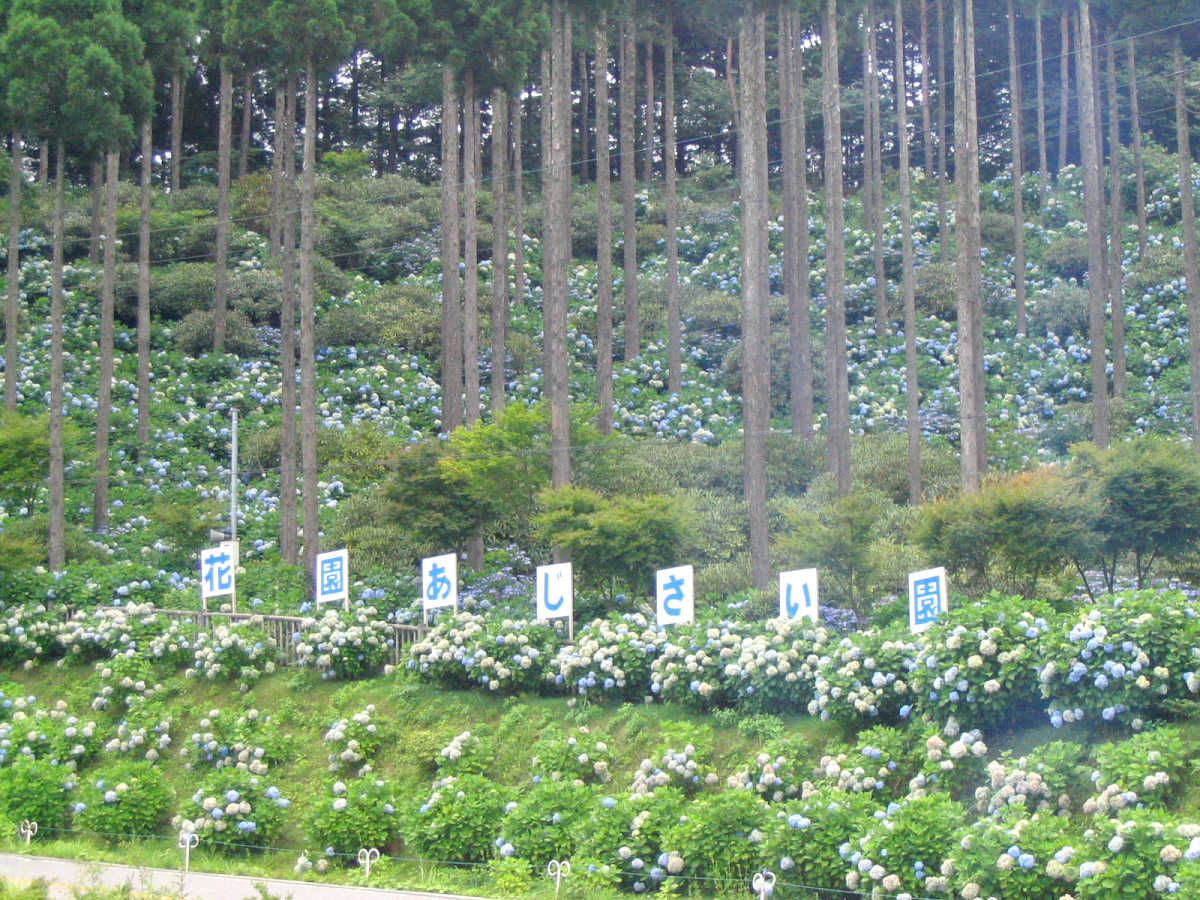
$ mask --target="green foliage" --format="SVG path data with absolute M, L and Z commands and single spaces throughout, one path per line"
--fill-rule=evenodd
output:
M 399 818 L 396 814 L 394 791 L 387 782 L 369 775 L 348 782 L 336 781 L 329 785 L 327 793 L 314 808 L 308 822 L 307 833 L 313 843 L 325 849 L 327 856 L 331 847 L 344 864 L 351 864 L 360 848 L 377 848 L 383 851 L 396 839 L 400 826 Z
M 499 852 L 502 857 L 512 855 L 524 860 L 533 871 L 543 871 L 551 859 L 568 859 L 574 855 L 595 802 L 593 788 L 568 782 L 541 782 L 534 785 L 519 797 L 504 815 L 500 829 Z
M 1075 853 L 1069 846 L 1074 834 L 1065 818 L 1043 814 L 1027 818 L 1023 812 L 1014 808 L 995 817 L 978 820 L 963 830 L 953 856 L 956 883 L 961 886 L 962 896 L 986 897 L 991 896 L 1029 900 L 1063 894 L 1078 875 L 1077 860 L 1072 863 Z
M 1175 247 L 1160 245 L 1147 247 L 1146 254 L 1137 259 L 1132 267 L 1125 276 L 1125 286 L 1135 297 L 1184 277 L 1183 259 Z
M 467 774 L 460 776 L 450 776 L 437 780 L 429 797 L 403 819 L 402 828 L 406 845 L 425 859 L 467 863 L 486 861 L 493 853 L 496 822 L 500 820 L 508 800 L 507 790 L 493 780 L 480 775 Z
M 49 837 L 65 825 L 67 816 L 67 790 L 65 785 L 71 778 L 71 773 L 63 766 L 56 766 L 45 760 L 36 760 L 23 756 L 16 759 L 12 765 L 0 768 L 0 814 L 10 821 L 19 822 L 25 820 L 38 822 L 40 835 Z
M 944 321 L 956 321 L 957 313 L 957 293 L 955 289 L 955 271 L 953 263 L 935 262 L 928 262 L 915 270 L 914 296 L 919 313 L 926 316 L 932 315 Z
M 655 569 L 675 559 L 686 532 L 686 521 L 678 503 L 670 497 L 660 495 L 603 497 L 591 490 L 569 486 L 544 492 L 539 499 L 544 511 L 535 518 L 534 523 L 542 540 L 562 549 L 575 564 L 586 582 L 602 586 L 610 580 L 621 584 L 638 593 L 646 593 L 649 587 L 647 580 Z
M 764 861 L 763 833 L 771 821 L 770 808 L 752 792 L 731 791 L 702 797 L 691 805 L 686 816 L 666 830 L 662 839 L 664 848 L 682 856 L 684 875 L 690 878 L 708 878 L 727 883 L 746 883 L 751 875 Z
M 980 216 L 980 225 L 982 246 L 992 254 L 1004 258 L 1012 255 L 1015 249 L 1014 226 L 1014 218 L 1011 212 L 1004 212 L 993 210 L 984 210 Z
M 1037 336 L 1052 334 L 1064 341 L 1070 336 L 1080 339 L 1086 338 L 1088 331 L 1088 308 L 1089 296 L 1086 288 L 1070 282 L 1057 282 L 1046 292 L 1039 292 L 1034 295 L 1028 309 L 1030 333 Z
M 31 512 L 41 486 L 47 477 L 49 453 L 49 415 L 33 417 L 5 410 L 0 416 L 0 471 L 4 471 L 4 483 L 0 485 L 0 499 L 9 515 L 27 514 Z
M 211 351 L 213 336 L 213 312 L 208 309 L 198 309 L 187 314 L 175 329 L 175 342 L 178 349 L 187 356 L 199 357 Z M 226 352 L 240 356 L 252 356 L 262 348 L 249 319 L 236 310 L 226 310 L 226 334 L 223 347 Z
M 1064 279 L 1072 279 L 1081 283 L 1088 270 L 1088 248 L 1086 236 L 1072 236 L 1058 237 L 1046 247 L 1043 260 L 1046 267 L 1050 272 Z
M 581 837 L 574 856 L 580 868 L 608 873 L 612 886 L 619 886 L 640 893 L 649 885 L 661 884 L 666 876 L 681 871 L 682 860 L 677 853 L 668 854 L 663 843 L 663 835 L 687 811 L 688 805 L 682 793 L 675 788 L 660 787 L 649 793 L 635 793 L 619 797 L 593 798 L 593 811 Z
M 888 807 L 886 817 L 874 819 L 870 828 L 858 844 L 866 864 L 860 863 L 845 883 L 852 890 L 866 890 L 879 887 L 889 894 L 902 890 L 926 895 L 939 893 L 934 879 L 944 885 L 945 881 L 940 874 L 943 859 L 949 856 L 955 834 L 964 822 L 964 814 L 961 806 L 944 793 L 910 795 L 899 803 Z M 917 862 L 929 878 L 917 878 Z
M 1171 802 L 1190 781 L 1189 775 L 1193 773 L 1200 761 L 1189 757 L 1190 748 L 1178 728 L 1167 726 L 1161 726 L 1122 740 L 1102 744 L 1095 749 L 1094 756 L 1098 773 L 1096 788 L 1102 789 L 1111 784 L 1115 784 L 1124 791 L 1131 790 L 1137 795 L 1139 806 L 1161 807 Z
M 1079 875 L 1074 894 L 1081 900 L 1099 900 L 1103 898 L 1130 900 L 1152 896 L 1174 881 L 1194 882 L 1195 867 L 1182 859 L 1188 840 L 1178 828 L 1164 827 L 1160 810 L 1126 810 L 1115 818 L 1098 818 L 1079 852 Z M 1191 879 L 1182 874 L 1190 868 Z
M 291 801 L 282 796 L 278 788 L 264 779 L 237 768 L 223 768 L 204 779 L 189 801 L 184 803 L 179 814 L 172 821 L 173 826 L 199 834 L 205 846 L 224 852 L 244 852 L 257 850 L 275 845 L 285 821 L 285 812 Z
M 172 796 L 163 772 L 148 762 L 129 761 L 106 765 L 89 772 L 77 790 L 74 820 L 75 827 L 98 836 L 112 844 L 158 833 L 166 824 L 171 812 Z
M 867 831 L 875 805 L 869 794 L 853 794 L 823 787 L 801 800 L 791 802 L 778 814 L 778 818 L 768 830 L 764 850 L 766 865 L 777 873 L 778 881 L 776 891 L 782 898 L 807 898 L 809 889 L 792 885 L 811 885 L 839 889 L 843 886 L 847 864 L 839 852 L 843 844 L 855 841 Z

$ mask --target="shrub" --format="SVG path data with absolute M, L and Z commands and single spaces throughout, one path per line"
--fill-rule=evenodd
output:
M 187 314 L 174 331 L 176 347 L 187 356 L 199 357 L 212 351 L 214 313 L 208 309 L 199 309 Z M 239 356 L 252 356 L 262 348 L 249 320 L 237 310 L 226 310 L 226 329 L 223 351 Z
M 302 631 L 296 648 L 297 660 L 300 665 L 316 667 L 323 679 L 353 679 L 366 677 L 379 671 L 390 657 L 394 633 L 387 623 L 379 618 L 375 607 L 357 607 L 349 611 L 327 609 L 320 618 L 306 618 L 302 624 Z
M 667 829 L 662 839 L 664 849 L 669 853 L 677 853 L 682 859 L 682 874 L 691 879 L 713 879 L 724 888 L 746 883 L 752 872 L 761 866 L 765 859 L 764 832 L 772 821 L 769 807 L 753 793 L 744 791 L 731 791 L 703 797 L 691 804 L 685 817 Z
M 838 891 L 844 889 L 846 865 L 841 853 L 843 845 L 849 844 L 867 831 L 876 804 L 869 794 L 852 794 L 822 787 L 801 800 L 792 802 L 778 812 L 764 845 L 765 864 L 778 873 L 777 894 L 783 898 L 808 898 L 809 886 Z
M 466 863 L 486 861 L 492 855 L 495 848 L 496 823 L 500 820 L 508 800 L 507 792 L 492 780 L 480 775 L 469 774 L 442 778 L 435 782 L 431 795 L 402 821 L 405 843 L 422 857 L 432 860 Z
M 1064 279 L 1072 279 L 1082 283 L 1083 277 L 1088 272 L 1088 246 L 1086 236 L 1066 235 L 1055 240 L 1046 248 L 1043 261 L 1047 269 L 1052 273 Z
M 0 814 L 10 821 L 19 822 L 26 820 L 39 822 L 39 835 L 52 836 L 65 825 L 67 809 L 67 784 L 72 774 L 63 766 L 56 766 L 46 761 L 20 757 L 12 765 L 0 769 Z
M 981 213 L 980 222 L 982 246 L 992 253 L 1004 258 L 1010 256 L 1015 252 L 1014 223 L 1014 216 L 1010 213 L 993 210 L 986 210 Z
M 1128 810 L 1113 818 L 1098 817 L 1073 862 L 1078 864 L 1078 877 L 1072 893 L 1081 900 L 1129 900 L 1179 892 L 1172 885 L 1183 883 L 1195 884 L 1194 851 L 1185 858 L 1184 849 L 1194 848 L 1194 827 L 1168 826 L 1163 823 L 1161 810 Z M 1190 869 L 1191 879 L 1184 874 Z
M 273 846 L 284 824 L 285 812 L 292 802 L 281 795 L 279 789 L 260 778 L 236 768 L 225 768 L 207 778 L 171 822 L 174 827 L 199 834 L 203 843 L 224 852 L 251 851 Z
M 1174 799 L 1189 782 L 1188 775 L 1193 772 L 1200 761 L 1188 758 L 1188 749 L 1178 728 L 1162 726 L 1123 740 L 1100 745 L 1093 751 L 1097 767 L 1093 775 L 1096 787 L 1102 790 L 1109 785 L 1116 785 L 1121 792 L 1132 790 L 1137 796 L 1138 805 L 1160 808 Z
M 535 785 L 506 810 L 496 843 L 501 857 L 514 856 L 526 861 L 534 871 L 543 871 L 551 859 L 567 859 L 573 856 L 584 826 L 590 816 L 594 796 L 592 788 L 559 782 L 543 782 Z
M 957 293 L 955 289 L 955 269 L 953 263 L 928 262 L 916 269 L 914 291 L 916 305 L 919 312 L 925 316 L 933 316 L 948 322 L 956 321 L 957 313 Z
M 925 896 L 946 892 L 947 880 L 942 874 L 942 863 L 952 847 L 954 835 L 964 822 L 962 807 L 943 792 L 907 797 L 899 803 L 888 805 L 885 817 L 873 819 L 871 827 L 854 846 L 855 850 L 847 862 L 854 867 L 846 875 L 845 885 L 852 891 L 866 892 L 880 888 L 887 893 L 893 894 L 902 890 Z
M 550 781 L 576 781 L 592 783 L 607 783 L 611 778 L 610 764 L 612 757 L 607 743 L 591 737 L 586 726 L 581 726 L 576 733 L 565 735 L 557 734 L 543 736 L 533 747 L 533 763 L 535 773 Z
M 161 772 L 150 763 L 131 761 L 102 766 L 89 774 L 79 787 L 74 808 L 74 823 L 78 829 L 101 837 L 111 843 L 159 833 L 170 815 L 172 797 L 167 783 Z
M 1069 336 L 1084 337 L 1088 334 L 1089 320 L 1088 304 L 1089 298 L 1087 289 L 1069 282 L 1058 282 L 1047 292 L 1038 292 L 1029 306 L 1029 330 L 1033 335 L 1052 334 L 1064 341 Z
M 371 704 L 348 718 L 340 719 L 333 723 L 324 735 L 324 742 L 329 745 L 332 752 L 328 754 L 329 770 L 335 772 L 356 768 L 361 763 L 368 762 L 379 748 L 381 737 L 378 724 L 372 720 L 376 707 Z
M 352 863 L 358 850 L 365 847 L 383 850 L 395 840 L 400 828 L 399 818 L 395 812 L 395 799 L 393 789 L 383 780 L 368 775 L 347 783 L 336 781 L 329 785 L 327 794 L 313 810 L 307 826 L 307 834 L 314 843 L 323 848 L 326 855 L 340 856 L 345 864 Z
M 1158 245 L 1148 247 L 1146 254 L 1136 261 L 1126 276 L 1126 286 L 1136 298 L 1154 289 L 1184 278 L 1183 259 L 1174 247 Z
M 686 801 L 680 791 L 670 788 L 660 788 L 651 793 L 636 794 L 620 797 L 592 797 L 592 813 L 584 829 L 575 853 L 576 864 L 590 872 L 606 871 L 626 889 L 639 893 L 662 884 L 668 875 L 682 872 L 682 857 L 666 852 L 663 843 L 664 832 L 677 822 L 687 808 Z
M 953 855 L 954 881 L 962 896 L 1015 898 L 1021 900 L 1060 896 L 1072 887 L 1073 874 L 1068 868 L 1075 853 L 1069 845 L 1075 834 L 1066 819 L 1050 815 L 1027 817 L 1021 809 L 1014 809 L 995 816 L 978 820 L 963 830 Z
M 282 302 L 282 277 L 279 271 L 272 269 L 256 269 L 238 268 L 229 274 L 229 303 L 232 308 L 242 313 L 255 325 L 278 324 L 280 309 Z

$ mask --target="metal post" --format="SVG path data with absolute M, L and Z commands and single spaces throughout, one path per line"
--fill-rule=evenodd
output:
M 233 406 L 231 425 L 231 460 L 230 483 L 230 541 L 237 541 L 238 481 L 238 409 Z
M 179 835 L 178 842 L 179 848 L 183 850 L 184 856 L 184 863 L 183 870 L 185 874 L 189 871 L 190 863 L 190 851 L 198 845 L 199 837 L 197 833 L 189 831 L 181 831 Z

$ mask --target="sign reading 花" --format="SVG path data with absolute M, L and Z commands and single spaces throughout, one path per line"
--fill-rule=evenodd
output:
M 909 594 L 909 614 L 910 632 L 917 633 L 925 630 L 937 621 L 939 617 L 947 611 L 948 604 L 946 571 L 943 567 L 912 573 L 908 576 Z
M 539 623 L 558 618 L 571 618 L 573 614 L 573 577 L 572 564 L 568 562 L 559 564 L 542 566 L 536 568 L 536 618 Z
M 656 605 L 657 621 L 658 625 L 677 624 L 687 624 L 694 621 L 693 568 L 690 564 L 669 569 L 659 570 L 656 574 Z
M 786 619 L 809 619 L 814 622 L 819 622 L 818 574 L 817 569 L 812 568 L 779 573 L 779 617 Z
M 317 605 L 341 602 L 347 609 L 349 598 L 348 553 L 346 548 L 321 554 L 316 557 L 315 586 L 315 601 Z
M 453 553 L 422 559 L 422 601 L 424 611 L 449 607 L 457 609 L 457 556 Z
M 200 554 L 200 577 L 202 602 L 210 598 L 235 595 L 235 575 L 237 562 L 234 553 L 225 545 L 202 550 Z

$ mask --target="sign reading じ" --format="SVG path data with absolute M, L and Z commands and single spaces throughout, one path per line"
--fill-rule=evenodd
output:
M 779 573 L 779 617 L 786 619 L 808 619 L 814 622 L 819 622 L 818 571 L 814 568 Z
M 236 561 L 229 547 L 220 546 L 202 550 L 200 554 L 200 568 L 201 598 L 205 601 L 209 598 L 234 595 L 235 590 L 235 579 Z
M 573 614 L 573 575 L 572 564 L 568 562 L 554 565 L 539 566 L 536 570 L 536 618 L 539 623 L 558 618 L 571 618 Z
M 909 593 L 909 614 L 910 632 L 917 633 L 924 631 L 937 621 L 939 617 L 947 611 L 948 604 L 946 572 L 944 568 L 939 568 L 910 573 L 908 577 Z
M 343 549 L 320 554 L 316 557 L 315 588 L 315 601 L 318 605 L 339 602 L 348 605 L 349 595 L 348 564 L 348 550 Z
M 422 599 L 424 611 L 448 607 L 457 608 L 457 556 L 452 553 L 439 556 L 422 559 Z
M 677 624 L 687 624 L 694 621 L 693 567 L 688 565 L 661 570 L 656 573 L 656 603 L 657 621 L 658 625 Z

